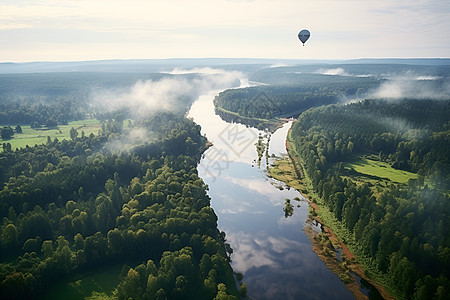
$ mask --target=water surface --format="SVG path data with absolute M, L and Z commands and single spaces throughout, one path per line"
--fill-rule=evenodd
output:
M 239 124 L 226 122 L 214 113 L 213 99 L 217 95 L 218 91 L 201 96 L 192 106 L 189 115 L 202 127 L 202 133 L 215 145 L 206 151 L 198 167 L 199 174 L 208 185 L 212 206 L 218 216 L 219 229 L 226 233 L 227 239 L 234 251 L 232 255 L 232 266 L 235 271 L 244 274 L 244 281 L 247 286 L 249 297 L 256 299 L 354 299 L 353 295 L 349 292 L 339 278 L 324 265 L 313 251 L 311 243 L 303 231 L 308 211 L 308 204 L 298 192 L 292 189 L 282 188 L 283 184 L 266 176 L 266 160 L 265 156 L 258 167 L 258 156 L 255 144 L 265 132 Z M 291 124 L 287 122 L 283 127 L 271 135 L 269 150 L 269 156 L 286 154 L 285 141 L 287 132 Z M 286 218 L 283 209 L 287 197 L 295 208 L 293 215 Z M 298 196 L 302 201 L 292 200 Z

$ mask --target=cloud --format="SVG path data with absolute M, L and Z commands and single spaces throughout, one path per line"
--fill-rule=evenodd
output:
M 425 75 L 420 75 L 422 76 L 418 76 L 417 75 L 416 80 L 437 80 L 442 78 L 441 76 L 437 76 Z
M 201 95 L 217 89 L 224 89 L 239 86 L 240 80 L 238 76 L 242 76 L 242 73 L 233 71 L 227 71 L 220 69 L 205 68 L 207 69 L 178 70 L 170 73 L 180 75 L 169 75 L 159 80 L 139 80 L 131 87 L 99 90 L 92 93 L 91 98 L 94 105 L 102 107 L 111 111 L 122 109 L 126 109 L 134 120 L 144 118 L 156 112 L 167 112 L 167 111 L 184 114 L 193 101 Z M 126 151 L 135 145 L 150 141 L 153 137 L 152 133 L 143 128 L 129 128 L 126 135 L 122 135 L 119 139 L 109 141 L 106 148 L 112 151 Z
M 202 68 L 197 68 L 187 69 L 179 68 L 175 68 L 171 71 L 168 72 L 168 74 L 176 75 L 185 74 L 200 74 L 217 75 L 221 75 L 226 77 L 227 78 L 231 77 L 236 78 L 244 78 L 246 77 L 244 73 L 239 71 L 230 70 L 226 70 L 219 68 L 204 67 Z
M 100 104 L 111 109 L 127 108 L 135 118 L 143 117 L 153 112 L 164 111 L 172 111 L 183 112 L 190 103 L 202 94 L 215 89 L 224 89 L 239 86 L 240 82 L 239 77 L 242 73 L 209 68 L 207 69 L 186 70 L 182 73 L 180 70 L 171 72 L 172 74 L 186 74 L 195 73 L 199 75 L 195 76 L 169 76 L 157 81 L 151 80 L 139 80 L 132 86 L 128 88 L 119 90 L 113 89 L 97 91 L 92 94 L 92 99 L 95 104 Z
M 154 136 L 154 134 L 146 129 L 139 127 L 135 127 L 137 128 L 125 129 L 127 130 L 126 134 L 121 135 L 116 138 L 112 137 L 104 146 L 104 150 L 105 149 L 112 152 L 123 152 L 130 151 L 134 146 L 148 142 L 152 140 Z
M 256 236 L 245 232 L 227 232 L 227 239 L 229 240 L 234 251 L 233 256 L 233 264 L 239 272 L 246 273 L 249 269 L 256 268 L 260 268 L 268 265 L 274 269 L 279 269 L 282 264 L 281 262 L 286 259 L 286 255 L 296 252 L 293 250 L 303 248 L 303 244 L 298 241 L 291 240 L 285 237 L 268 236 L 266 232 L 258 232 Z
M 217 57 L 276 57 L 310 59 L 334 59 L 368 57 L 448 57 L 449 37 L 449 20 L 450 5 L 444 1 L 414 1 L 414 5 L 390 0 L 373 0 L 359 1 L 357 6 L 354 0 L 333 1 L 321 0 L 307 2 L 289 0 L 277 1 L 275 6 L 273 0 L 221 0 L 213 1 L 201 0 L 187 1 L 177 0 L 159 1 L 129 0 L 91 1 L 85 0 L 71 1 L 43 0 L 39 1 L 5 0 L 0 3 L 0 41 L 3 47 L 0 51 L 0 61 L 61 60 L 76 60 L 122 58 Z M 35 32 L 26 28 L 44 30 L 66 30 L 73 34 L 61 33 L 60 38 L 70 35 L 71 39 L 54 40 L 52 45 L 42 43 L 34 38 Z M 108 42 L 96 43 L 74 33 L 84 31 L 92 31 L 91 35 L 114 34 L 114 38 L 107 38 Z M 297 37 L 298 30 L 304 27 L 310 28 L 312 35 L 306 47 L 300 47 Z M 3 37 L 3 31 L 19 27 L 23 30 L 20 39 L 11 34 Z
M 295 189 L 285 189 L 281 191 L 274 185 L 270 184 L 266 181 L 262 181 L 258 178 L 255 179 L 237 178 L 226 175 L 223 175 L 223 179 L 227 181 L 229 185 L 235 185 L 246 190 L 264 197 L 271 202 L 271 205 L 278 207 L 283 207 L 285 203 L 285 198 L 302 197 Z M 275 185 L 284 185 L 283 183 L 275 180 L 271 181 L 277 184 Z
M 284 67 L 288 66 L 287 64 L 283 63 L 278 63 L 274 64 L 270 66 L 269 67 L 269 68 L 273 68 Z
M 8 22 L 6 23 L 0 23 L 0 30 L 8 30 L 17 29 L 32 28 L 33 26 L 29 24 L 24 23 Z
M 93 97 L 94 103 L 104 105 L 112 110 L 122 108 L 126 108 L 130 109 L 135 117 L 142 117 L 152 112 L 161 111 L 166 111 L 175 110 L 175 106 L 179 102 L 179 98 L 183 96 L 193 94 L 194 86 L 184 79 L 164 78 L 158 81 L 148 80 L 140 80 L 127 90 L 117 90 L 111 89 L 94 92 Z
M 332 68 L 330 69 L 320 69 L 315 72 L 317 74 L 335 76 L 341 76 L 360 77 L 370 77 L 373 75 L 363 74 L 352 74 L 348 73 L 342 68 Z M 300 74 L 302 73 L 300 72 L 295 72 Z
M 391 75 L 387 76 L 388 80 L 381 84 L 379 88 L 372 92 L 368 97 L 375 98 L 383 98 L 398 99 L 402 98 L 421 99 L 450 99 L 450 81 L 437 76 L 423 75 L 419 75 L 412 72 L 407 72 L 403 74 Z
M 227 0 L 225 1 L 229 2 L 244 3 L 254 2 L 257 0 Z
M 326 75 L 330 75 L 337 76 L 335 75 L 344 76 L 350 76 L 348 73 L 347 74 L 343 68 L 335 68 L 333 69 L 320 69 L 315 72 L 318 74 Z

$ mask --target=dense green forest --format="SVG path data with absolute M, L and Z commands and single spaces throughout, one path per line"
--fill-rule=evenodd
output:
M 48 144 L 4 153 L 0 156 L 0 171 L 1 197 L 0 212 L 2 217 L 0 293 L 4 299 L 38 297 L 45 286 L 56 279 L 76 271 L 95 267 L 110 262 L 131 260 L 145 262 L 129 271 L 119 285 L 115 294 L 119 299 L 138 298 L 181 298 L 210 299 L 222 293 L 237 294 L 227 257 L 224 234 L 217 231 L 217 217 L 210 207 L 205 185 L 197 174 L 196 165 L 206 142 L 198 126 L 191 121 L 172 114 L 158 114 L 135 126 L 151 131 L 155 136 L 152 141 L 135 147 L 128 152 L 111 151 L 109 145 L 118 141 L 135 128 L 127 128 L 112 132 L 107 131 L 99 136 L 76 137 L 71 141 L 52 141 Z
M 276 87 L 270 87 L 258 86 L 241 89 L 229 90 L 220 93 L 214 100 L 215 106 L 228 111 L 235 112 L 244 117 L 257 118 L 270 120 L 276 117 L 285 116 L 296 116 L 309 107 L 335 103 L 339 101 L 339 95 L 334 91 L 322 91 L 320 95 L 316 93 L 311 89 L 296 88 Z
M 238 293 L 228 258 L 232 251 L 223 233 L 217 230 L 217 217 L 211 208 L 206 184 L 198 177 L 197 165 L 206 144 L 206 138 L 200 134 L 199 126 L 183 116 L 192 97 L 179 99 L 179 111 L 150 113 L 141 119 L 124 121 L 133 114 L 125 108 L 114 110 L 90 106 L 84 95 L 97 83 L 86 83 L 96 77 L 105 86 L 108 82 L 117 88 L 115 80 L 128 79 L 123 85 L 135 80 L 134 76 L 114 74 L 108 76 L 71 74 L 32 74 L 28 75 L 5 76 L 0 87 L 2 97 L 0 103 L 2 110 L 0 123 L 7 124 L 1 131 L 19 133 L 20 127 L 12 124 L 34 124 L 41 126 L 56 126 L 64 122 L 94 116 L 103 121 L 99 133 L 86 135 L 72 127 L 69 140 L 47 139 L 48 143 L 12 150 L 5 135 L 3 151 L 0 155 L 0 216 L 2 221 L 0 239 L 0 299 L 31 299 L 43 297 L 51 284 L 74 274 L 86 272 L 106 265 L 124 264 L 119 284 L 109 297 L 121 299 L 235 299 Z M 47 124 L 49 119 L 54 120 L 54 124 Z
M 278 117 L 296 117 L 308 108 L 369 98 L 378 91 L 381 86 L 393 82 L 399 83 L 401 87 L 413 87 L 415 91 L 433 91 L 434 94 L 441 93 L 448 96 L 448 77 L 450 73 L 450 67 L 445 65 L 439 66 L 390 65 L 380 64 L 346 64 L 344 65 L 304 65 L 288 67 L 263 68 L 250 74 L 248 79 L 256 85 L 246 88 L 227 90 L 219 94 L 214 101 L 215 106 L 219 109 L 239 114 L 244 117 L 266 119 L 272 119 Z
M 268 74 L 260 75 L 261 78 L 253 74 L 251 78 L 255 77 L 262 80 L 263 78 L 273 85 L 261 85 L 238 89 L 228 90 L 222 92 L 215 98 L 214 103 L 218 108 L 237 113 L 242 116 L 246 117 L 268 119 L 272 119 L 276 117 L 296 117 L 308 108 L 318 106 L 331 104 L 340 102 L 350 98 L 360 98 L 365 96 L 370 90 L 375 88 L 380 84 L 380 80 L 369 77 L 365 78 L 359 78 L 323 75 L 317 74 L 306 74 L 284 73 L 279 74 L 267 73 L 273 76 L 277 79 L 272 81 Z
M 375 273 L 381 274 L 403 299 L 445 299 L 450 291 L 450 238 L 448 231 L 450 224 L 450 171 L 450 100 L 430 100 L 402 99 L 398 100 L 368 100 L 346 105 L 332 105 L 309 110 L 302 114 L 294 124 L 290 135 L 294 153 L 298 156 L 319 198 L 315 199 L 327 208 L 345 229 L 342 237 Z M 405 185 L 386 178 L 360 173 L 346 166 L 346 162 L 355 162 L 360 156 L 389 163 L 394 169 L 406 170 L 418 174 L 418 178 L 411 178 Z M 387 174 L 387 167 L 379 174 Z

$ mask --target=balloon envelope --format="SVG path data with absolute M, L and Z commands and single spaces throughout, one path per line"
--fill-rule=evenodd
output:
M 298 34 L 298 36 L 299 40 L 303 43 L 304 46 L 304 43 L 308 40 L 310 36 L 310 32 L 308 30 L 304 29 L 305 30 L 301 30 Z

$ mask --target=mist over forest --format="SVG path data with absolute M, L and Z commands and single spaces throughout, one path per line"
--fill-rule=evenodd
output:
M 115 274 L 104 289 L 91 288 L 80 279 L 73 291 L 73 299 L 238 299 L 247 297 L 246 277 L 232 269 L 233 250 L 225 232 L 218 228 L 218 215 L 212 207 L 207 185 L 199 173 L 198 167 L 211 145 L 200 126 L 187 114 L 201 95 L 217 94 L 211 100 L 222 121 L 260 129 L 255 155 L 263 157 L 263 136 L 283 126 L 284 118 L 294 118 L 287 138 L 290 163 L 296 168 L 292 179 L 302 182 L 298 192 L 319 209 L 309 209 L 309 217 L 331 228 L 356 257 L 352 260 L 344 257 L 342 283 L 352 282 L 352 266 L 358 264 L 371 282 L 383 287 L 391 297 L 402 299 L 444 299 L 450 292 L 450 204 L 450 59 L 396 59 L 333 61 L 218 59 L 141 60 L 68 62 L 0 63 L 0 217 L 2 221 L 0 239 L 0 299 L 43 299 L 58 293 L 48 288 L 55 282 L 70 281 L 110 267 Z M 324 242 L 322 252 L 331 257 L 336 249 Z

